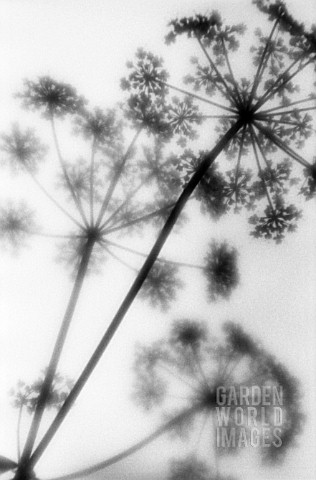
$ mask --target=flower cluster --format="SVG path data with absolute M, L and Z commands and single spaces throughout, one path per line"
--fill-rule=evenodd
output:
M 39 164 L 44 158 L 47 151 L 47 147 L 41 143 L 40 139 L 35 135 L 33 130 L 27 129 L 23 131 L 17 123 L 12 125 L 10 134 L 1 134 L 1 141 L 0 150 L 6 153 L 11 168 L 14 172 L 25 169 L 32 173 L 36 172 Z
M 47 76 L 39 77 L 37 81 L 25 80 L 24 83 L 24 91 L 16 95 L 17 98 L 21 98 L 25 108 L 33 111 L 38 110 L 42 112 L 45 118 L 51 118 L 52 116 L 63 117 L 68 114 L 74 114 L 82 111 L 86 102 L 85 98 L 78 95 L 75 89 L 70 85 L 62 82 L 58 82 Z
M 30 414 L 34 413 L 39 395 L 41 390 L 46 372 L 46 370 L 43 370 L 39 378 L 32 383 L 28 384 L 21 380 L 18 381 L 16 387 L 11 389 L 10 394 L 12 398 L 12 405 L 16 408 L 20 409 L 24 408 Z M 64 377 L 58 373 L 56 373 L 48 396 L 47 405 L 48 408 L 58 410 L 64 402 L 73 386 L 74 382 L 69 377 Z
M 232 385 L 250 388 L 255 385 L 265 388 L 268 384 L 283 390 L 282 409 L 283 413 L 280 431 L 281 445 L 259 449 L 265 462 L 273 462 L 282 459 L 289 447 L 294 446 L 296 437 L 301 431 L 304 419 L 302 411 L 300 393 L 297 380 L 291 375 L 285 366 L 280 363 L 237 324 L 228 321 L 224 326 L 224 339 L 217 339 L 208 332 L 205 324 L 190 320 L 181 320 L 174 323 L 168 338 L 157 341 L 151 346 L 138 346 L 135 363 L 136 381 L 134 394 L 138 404 L 147 409 L 169 406 L 168 418 L 172 417 L 170 412 L 182 411 L 196 406 L 195 415 L 182 419 L 179 425 L 175 425 L 173 431 L 184 435 L 188 442 L 196 430 L 197 418 L 211 416 L 219 405 L 230 405 L 230 416 L 227 429 L 237 429 L 241 426 L 235 423 L 234 409 L 243 408 L 242 398 L 237 395 L 233 405 L 227 397 L 219 396 L 217 387 L 225 388 Z M 252 403 L 257 412 L 257 422 L 270 422 L 274 426 L 272 417 L 262 415 L 262 401 L 258 401 Z M 223 455 L 238 451 L 238 446 L 228 446 L 218 450 Z M 242 425 L 247 431 L 248 425 Z

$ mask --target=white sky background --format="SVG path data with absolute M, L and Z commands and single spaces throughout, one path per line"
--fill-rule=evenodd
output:
M 137 299 L 76 405 L 38 465 L 37 473 L 44 478 L 60 473 L 66 473 L 104 458 L 128 446 L 154 428 L 159 419 L 152 415 L 143 415 L 130 400 L 132 379 L 131 362 L 136 341 L 150 341 L 167 331 L 171 319 L 190 316 L 210 321 L 216 332 L 225 319 L 237 319 L 301 379 L 308 418 L 304 434 L 300 438 L 300 447 L 291 453 L 282 467 L 257 472 L 258 464 L 236 459 L 231 463 L 234 472 L 238 468 L 242 479 L 315 479 L 315 435 L 312 416 L 315 403 L 315 303 L 312 298 L 315 287 L 315 203 L 302 204 L 305 212 L 297 233 L 288 236 L 281 245 L 250 239 L 246 218 L 229 216 L 215 224 L 201 217 L 193 219 L 182 235 L 172 235 L 164 251 L 166 255 L 184 261 L 201 262 L 208 241 L 213 238 L 228 239 L 240 250 L 241 284 L 228 303 L 207 304 L 198 274 L 186 273 L 187 286 L 168 314 L 154 311 Z M 59 80 L 71 83 L 96 106 L 109 107 L 123 98 L 118 81 L 126 73 L 125 63 L 140 45 L 164 57 L 174 85 L 185 74 L 191 52 L 183 51 L 181 41 L 167 48 L 163 41 L 168 21 L 176 16 L 190 15 L 218 8 L 228 23 L 246 22 L 249 33 L 262 23 L 262 15 L 246 0 L 213 2 L 200 1 L 102 0 L 47 0 L 35 1 L 1 0 L 0 5 L 0 57 L 2 67 L 0 73 L 0 129 L 7 130 L 11 122 L 17 120 L 38 126 L 45 136 L 47 128 L 33 116 L 22 113 L 12 94 L 21 88 L 22 79 L 48 74 Z M 53 261 L 55 253 L 53 240 L 44 239 L 36 242 L 16 259 L 2 252 L 0 275 L 0 454 L 15 457 L 16 412 L 9 406 L 8 390 L 21 378 L 32 381 L 48 361 L 57 328 L 72 286 L 62 266 Z M 109 260 L 102 276 L 92 276 L 85 283 L 60 368 L 60 372 L 76 377 L 110 321 L 133 278 L 133 274 Z M 116 479 L 153 478 L 153 467 L 157 473 L 166 469 L 168 454 L 163 439 L 122 464 L 103 472 L 98 477 Z M 34 203 L 41 198 L 31 191 L 32 184 L 24 177 L 14 178 L 4 172 L 0 184 L 0 202 L 9 196 L 25 197 L 29 192 Z M 285 2 L 295 17 L 310 24 L 316 13 L 314 0 Z M 60 223 L 60 216 L 47 204 L 47 214 L 44 220 L 51 230 Z M 150 247 L 150 240 L 138 239 L 132 244 L 144 250 Z M 168 448 L 182 449 L 173 443 L 168 443 Z M 212 134 L 204 144 L 212 146 Z

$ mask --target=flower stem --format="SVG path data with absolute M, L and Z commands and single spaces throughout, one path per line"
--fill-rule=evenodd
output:
M 196 37 L 201 48 L 209 62 L 211 66 L 218 76 L 223 85 L 226 89 L 228 96 L 230 97 L 234 104 L 236 104 L 236 99 L 228 85 L 213 61 L 208 53 L 201 40 L 199 37 Z M 223 95 L 225 96 L 225 90 L 224 92 L 220 89 L 218 85 L 216 85 Z
M 165 212 L 173 207 L 174 207 L 175 203 L 172 203 L 150 213 L 142 216 L 130 221 L 120 225 L 112 227 L 108 229 L 103 230 L 102 233 L 106 234 L 123 229 L 136 224 L 151 219 L 149 218 L 153 218 L 158 215 Z
M 61 153 L 61 152 L 57 136 L 55 124 L 53 115 L 51 117 L 51 124 L 54 142 L 57 154 L 63 173 L 65 179 L 70 192 L 74 202 L 81 216 L 84 223 L 88 228 L 88 222 L 80 200 L 77 196 L 71 183 L 66 167 L 65 162 Z
M 170 84 L 167 82 L 160 81 L 158 82 L 173 90 L 178 91 L 178 92 L 207 103 L 233 113 L 235 114 L 239 113 L 237 111 L 229 107 L 227 107 L 216 102 L 214 102 L 206 98 L 180 88 Z
M 82 372 L 74 386 L 54 420 L 33 454 L 30 460 L 30 465 L 33 466 L 39 459 L 60 427 L 102 356 L 107 347 L 111 341 L 142 286 L 158 256 L 170 234 L 179 216 L 191 195 L 213 162 L 243 125 L 243 120 L 240 119 L 231 127 L 212 150 L 204 156 L 204 158 L 179 197 L 167 220 L 142 267 L 113 319 L 101 340 Z
M 82 254 L 81 261 L 78 268 L 77 274 L 69 301 L 67 307 L 55 344 L 49 364 L 38 399 L 32 422 L 19 465 L 20 470 L 28 466 L 28 462 L 33 448 L 49 394 L 66 338 L 80 293 L 87 270 L 94 243 L 94 240 L 90 240 L 88 239 Z
M 102 470 L 114 464 L 119 462 L 150 444 L 159 437 L 173 428 L 183 421 L 189 419 L 193 415 L 197 413 L 201 408 L 198 404 L 193 407 L 183 411 L 175 417 L 155 430 L 155 431 L 131 447 L 107 459 L 87 468 L 73 472 L 73 473 L 66 475 L 49 479 L 50 480 L 70 480 L 87 476 Z
M 256 122 L 255 125 L 258 130 L 262 133 L 273 143 L 299 163 L 303 166 L 305 167 L 309 167 L 310 165 L 305 159 L 295 152 L 285 143 L 277 136 L 270 130 L 265 127 L 264 127 Z
M 272 37 L 279 22 L 278 18 L 275 22 L 270 34 L 270 35 L 266 44 L 262 55 L 260 61 L 255 77 L 252 89 L 250 94 L 249 101 L 250 105 L 252 102 L 261 79 L 265 68 L 267 64 L 267 61 L 272 52 L 269 53 L 264 65 L 263 64 L 268 48 L 271 43 Z
M 201 265 L 189 264 L 191 263 L 172 261 L 167 259 L 160 257 L 162 258 L 157 258 L 157 262 L 165 263 L 182 267 L 194 268 L 199 269 L 205 268 Z M 104 243 L 111 245 L 118 248 L 142 257 L 147 258 L 147 254 L 139 251 L 119 244 L 115 242 L 111 241 L 107 239 L 104 239 Z
M 91 150 L 90 169 L 90 183 L 89 187 L 90 205 L 90 222 L 92 226 L 94 222 L 94 165 L 96 146 L 96 140 L 94 137 L 92 144 Z
M 112 180 L 106 193 L 102 204 L 99 213 L 96 223 L 96 226 L 99 227 L 102 220 L 105 212 L 113 195 L 115 189 L 122 173 L 124 169 L 125 165 L 138 138 L 141 132 L 143 127 L 140 127 L 136 132 L 128 148 L 127 149 L 125 154 L 118 169 L 114 175 Z
M 82 229 L 83 227 L 73 216 L 62 207 L 42 185 L 36 178 L 33 173 L 28 170 L 27 171 L 34 182 L 37 186 L 52 203 L 80 228 Z

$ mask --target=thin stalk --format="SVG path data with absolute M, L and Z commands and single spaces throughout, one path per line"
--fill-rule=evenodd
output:
M 257 110 L 273 96 L 285 85 L 289 82 L 299 73 L 314 60 L 310 59 L 307 61 L 302 65 L 300 65 L 298 69 L 287 78 L 285 78 L 282 82 L 282 79 L 296 63 L 298 63 L 299 59 L 296 59 L 288 68 L 286 71 L 282 73 L 276 81 L 265 93 L 257 103 L 255 106 L 255 111 Z M 281 84 L 279 86 L 278 84 L 281 80 Z
M 285 143 L 277 136 L 270 130 L 265 127 L 264 127 L 256 122 L 255 125 L 258 130 L 262 133 L 273 143 L 299 163 L 303 166 L 305 167 L 309 167 L 310 165 L 306 160 L 294 151 Z
M 130 264 L 121 259 L 121 258 L 112 252 L 107 246 L 102 243 L 100 243 L 100 244 L 104 250 L 108 252 L 112 257 L 120 263 L 134 272 L 138 273 L 138 270 L 130 265 Z
M 254 137 L 254 131 L 252 125 L 251 127 L 251 139 L 254 152 L 258 169 L 259 175 L 263 183 L 267 198 L 268 202 L 270 206 L 273 211 L 275 210 L 269 193 L 268 188 L 265 181 L 261 165 L 260 164 L 259 158 Z
M 56 341 L 39 396 L 33 418 L 19 466 L 22 470 L 28 463 L 36 438 L 42 417 L 47 401 L 51 387 L 66 338 L 81 290 L 88 266 L 94 243 L 92 240 L 87 240 L 78 269 L 77 274 L 72 291 Z
M 133 454 L 142 449 L 183 421 L 190 418 L 202 408 L 198 405 L 186 410 L 185 410 L 169 421 L 158 428 L 152 433 L 147 436 L 136 444 L 109 458 L 96 464 L 84 469 L 78 470 L 70 474 L 49 479 L 50 480 L 70 480 L 87 476 L 97 472 L 123 460 Z
M 142 286 L 158 256 L 170 234 L 179 216 L 191 195 L 213 162 L 243 125 L 243 121 L 240 119 L 230 128 L 213 149 L 213 150 L 205 155 L 202 161 L 179 197 L 176 203 L 142 267 L 113 319 L 97 347 L 82 372 L 74 386 L 54 420 L 33 454 L 30 460 L 30 465 L 34 465 L 42 455 L 67 415 L 98 363 L 107 347 L 111 341 Z
M 100 225 L 100 229 L 103 230 L 107 225 L 111 223 L 111 222 L 115 217 L 131 200 L 138 192 L 148 181 L 152 175 L 153 174 L 149 174 L 140 184 L 131 192 L 130 192 L 126 198 L 108 218 Z
M 287 108 L 291 106 L 299 104 L 304 103 L 311 101 L 316 101 L 316 98 L 312 98 L 310 97 L 302 100 L 297 100 L 299 101 L 292 102 L 287 105 L 274 107 L 267 110 L 261 111 L 260 114 L 262 113 L 263 114 L 268 113 L 273 111 L 282 109 L 283 108 Z
M 269 47 L 271 43 L 272 37 L 279 22 L 279 19 L 277 19 L 274 24 L 269 36 L 268 40 L 266 44 L 255 76 L 253 86 L 250 94 L 249 101 L 250 105 L 253 100 L 264 71 L 267 64 L 268 59 L 272 52 L 270 52 L 264 65 L 263 64 L 268 48 Z
M 268 160 L 262 147 L 260 144 L 258 137 L 255 131 L 253 129 L 252 132 L 254 136 L 255 141 L 259 149 L 261 155 L 264 160 L 265 163 L 268 170 L 271 172 L 271 167 L 268 162 Z M 282 189 L 282 182 L 281 184 L 280 180 L 276 180 L 276 184 L 277 182 Z
M 281 115 L 292 114 L 296 112 L 300 112 L 316 110 L 316 106 L 312 106 L 314 107 L 308 107 L 299 109 L 295 109 L 288 111 L 272 113 L 265 113 L 265 115 L 271 117 Z M 258 117 L 259 119 L 261 118 L 259 117 Z M 261 113 L 260 111 L 260 113 L 259 116 Z
M 27 171 L 31 178 L 37 186 L 48 199 L 61 211 L 73 222 L 80 228 L 84 228 L 82 224 L 81 224 L 58 203 L 46 189 L 42 185 L 36 178 L 32 172 L 27 169 L 26 171 Z
M 62 170 L 65 179 L 69 190 L 76 206 L 80 214 L 85 225 L 88 226 L 88 221 L 82 206 L 80 198 L 77 196 L 71 183 L 66 167 L 65 162 L 62 155 L 57 136 L 55 124 L 53 114 L 50 118 L 53 136 L 55 146 L 57 154 Z
M 49 238 L 62 238 L 67 239 L 84 238 L 87 236 L 83 235 L 78 235 L 68 234 L 70 235 L 64 234 L 54 234 L 50 233 L 40 232 L 30 231 L 32 232 L 27 232 L 31 234 L 31 235 Z
M 170 368 L 163 364 L 161 364 L 161 361 L 157 363 L 158 367 L 159 367 L 163 370 L 164 370 L 169 374 L 175 378 L 182 383 L 189 387 L 189 388 L 197 393 L 200 391 L 193 385 L 170 369 Z
M 18 416 L 16 433 L 17 441 L 17 457 L 19 463 L 21 456 L 21 444 L 20 431 L 22 415 L 24 404 L 22 403 L 19 409 L 19 413 Z
M 91 149 L 90 170 L 89 188 L 90 206 L 90 224 L 93 225 L 94 223 L 94 164 L 96 148 L 96 140 L 94 136 Z
M 104 238 L 103 242 L 107 243 L 122 250 L 129 252 L 147 259 L 148 254 L 122 245 Z M 200 265 L 196 265 L 184 262 L 179 262 L 166 259 L 162 257 L 161 258 L 157 258 L 156 262 L 166 263 L 182 267 L 194 268 L 199 269 L 204 269 L 204 266 Z
M 198 355 L 194 351 L 192 348 L 192 352 L 194 360 L 195 363 L 201 376 L 201 379 L 207 387 L 209 386 L 208 383 L 208 381 L 203 369 L 199 357 L 198 359 Z
M 123 157 L 120 165 L 118 169 L 114 175 L 112 180 L 106 193 L 101 206 L 96 223 L 96 227 L 99 227 L 102 220 L 105 212 L 108 206 L 116 187 L 121 175 L 123 172 L 125 165 L 134 146 L 141 132 L 143 127 L 139 127 L 132 140 Z
M 209 62 L 212 67 L 215 71 L 223 85 L 226 89 L 227 93 L 236 105 L 236 99 L 228 85 L 213 61 L 204 46 L 200 38 L 196 37 L 201 48 Z M 225 95 L 225 92 L 221 91 L 221 90 L 217 84 L 217 88 L 219 88 L 222 94 Z
M 196 118 L 207 119 L 237 119 L 238 117 L 237 113 L 236 115 L 200 115 Z
M 244 145 L 244 141 L 247 127 L 245 124 L 243 127 L 242 135 L 238 156 L 235 173 L 235 190 L 236 188 L 235 195 L 235 199 L 237 205 L 237 191 L 238 177 L 240 166 L 242 154 L 243 147 Z
M 202 416 L 202 420 L 199 433 L 198 434 L 197 440 L 194 447 L 194 451 L 196 451 L 197 450 L 199 445 L 204 431 L 206 426 L 209 415 L 209 412 L 206 410 Z
M 224 106 L 216 102 L 210 100 L 206 98 L 193 93 L 185 90 L 163 81 L 159 80 L 157 80 L 157 82 L 173 90 L 178 91 L 178 92 L 192 97 L 204 102 L 220 108 L 233 113 L 235 114 L 239 113 L 237 111 L 229 107 Z
M 224 51 L 224 54 L 229 72 L 231 76 L 234 87 L 239 103 L 242 104 L 242 100 L 238 87 L 238 85 L 235 79 L 232 68 L 230 63 L 226 46 L 224 39 L 222 37 L 222 43 Z
M 135 219 L 120 225 L 103 230 L 102 231 L 103 234 L 108 234 L 136 224 L 150 219 L 174 207 L 175 203 L 174 203 L 167 205 L 155 211 L 137 218 Z
M 257 120 L 270 123 L 272 122 L 276 124 L 282 124 L 296 126 L 300 126 L 301 124 L 301 122 L 294 122 L 282 120 L 276 120 L 272 118 L 257 118 Z

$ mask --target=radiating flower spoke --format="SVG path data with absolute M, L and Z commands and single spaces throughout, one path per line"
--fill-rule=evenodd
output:
M 255 125 L 257 129 L 261 132 L 273 143 L 299 163 L 305 167 L 309 167 L 310 166 L 309 162 L 302 157 L 294 151 L 278 137 L 270 130 L 256 122 Z
M 262 77 L 268 61 L 269 57 L 272 53 L 272 49 L 268 50 L 271 45 L 272 39 L 273 36 L 276 28 L 279 22 L 279 18 L 275 22 L 265 46 L 263 53 L 262 53 L 260 61 L 254 78 L 252 89 L 250 93 L 249 99 L 250 103 L 252 102 L 255 97 L 258 86 Z

